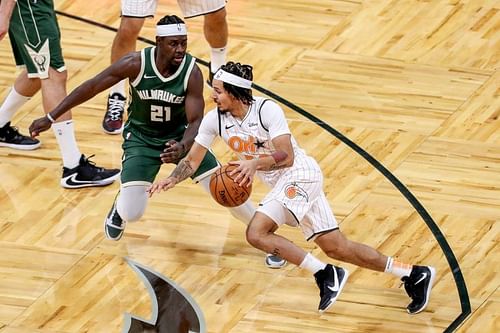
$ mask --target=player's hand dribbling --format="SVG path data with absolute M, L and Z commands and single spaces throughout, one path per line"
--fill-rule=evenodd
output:
M 241 160 L 237 161 L 232 161 L 227 164 L 232 165 L 238 166 L 230 172 L 230 176 L 232 177 L 236 175 L 234 182 L 239 184 L 239 186 L 244 186 L 249 187 L 253 183 L 253 179 L 257 169 L 256 160 Z
M 169 140 L 165 145 L 166 147 L 163 152 L 163 153 L 159 155 L 163 163 L 175 163 L 179 161 L 184 155 L 186 153 L 184 144 L 181 143 L 174 140 Z
M 30 126 L 29 129 L 30 134 L 32 138 L 36 137 L 37 136 L 42 132 L 47 130 L 51 127 L 52 123 L 46 116 L 45 117 L 39 118 L 34 120 Z
M 174 187 L 177 183 L 177 178 L 173 177 L 168 177 L 164 179 L 154 183 L 148 188 L 147 192 L 149 193 L 149 198 L 150 196 L 151 198 L 154 193 L 159 193 L 163 190 L 164 191 L 166 191 Z

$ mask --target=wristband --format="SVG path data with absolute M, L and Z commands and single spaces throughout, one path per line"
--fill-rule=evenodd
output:
M 285 160 L 288 156 L 288 154 L 286 152 L 280 150 L 273 152 L 271 155 L 272 158 L 273 156 L 274 161 L 278 164 Z
M 50 114 L 51 113 L 47 113 L 46 116 L 52 124 L 53 122 L 54 124 L 55 120 Z

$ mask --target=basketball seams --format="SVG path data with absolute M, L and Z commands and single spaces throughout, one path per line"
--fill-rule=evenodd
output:
M 234 206 L 238 206 L 239 205 L 237 201 L 233 198 L 232 191 L 227 185 L 224 177 L 220 177 L 222 178 L 220 179 L 225 190 L 226 196 L 226 198 L 234 203 Z M 230 178 L 227 174 L 227 172 L 225 172 L 226 175 L 229 180 L 229 181 L 234 182 L 234 180 Z
M 235 179 L 228 174 L 238 166 L 230 165 L 225 165 L 213 173 L 209 182 L 210 192 L 215 201 L 226 207 L 233 207 L 238 206 L 247 201 L 251 193 L 251 187 L 240 186 L 233 180 Z

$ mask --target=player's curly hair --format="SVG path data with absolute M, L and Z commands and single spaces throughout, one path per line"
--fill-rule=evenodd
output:
M 220 67 L 221 69 L 227 72 L 251 81 L 253 80 L 252 66 L 239 63 L 235 63 L 230 61 Z M 223 82 L 223 86 L 226 91 L 233 96 L 238 100 L 248 105 L 252 104 L 254 100 L 252 94 L 252 90 L 236 86 Z
M 184 22 L 182 19 L 175 15 L 167 15 L 163 17 L 157 22 L 157 25 L 161 25 L 176 24 L 184 24 Z

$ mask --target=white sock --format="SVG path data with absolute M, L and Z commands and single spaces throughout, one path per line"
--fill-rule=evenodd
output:
M 23 105 L 32 97 L 27 97 L 19 94 L 13 86 L 9 92 L 3 103 L 0 107 L 0 128 L 5 126 L 12 118 L 22 105 Z
M 226 47 L 221 47 L 223 48 L 211 48 L 211 56 L 210 69 L 212 73 L 215 73 L 221 66 L 225 64 L 226 58 Z
M 325 268 L 326 264 L 321 261 L 308 252 L 300 265 L 299 266 L 300 268 L 308 270 L 314 274 L 319 271 Z
M 412 265 L 403 263 L 402 263 L 393 259 L 392 257 L 388 257 L 386 265 L 384 272 L 393 274 L 394 275 L 400 278 L 411 275 Z
M 77 145 L 74 130 L 73 121 L 69 120 L 67 121 L 57 122 L 52 125 L 53 130 L 61 153 L 63 162 L 63 166 L 70 169 L 75 167 L 79 165 L 81 154 Z
M 125 79 L 120 81 L 111 87 L 109 93 L 110 97 L 113 93 L 118 93 L 125 97 L 126 97 L 125 86 L 126 81 Z

